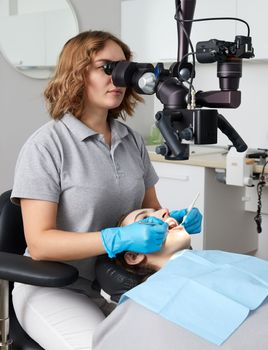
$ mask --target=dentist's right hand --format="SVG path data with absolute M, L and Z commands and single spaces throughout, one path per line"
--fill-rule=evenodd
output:
M 116 256 L 116 254 L 125 251 L 131 251 L 139 253 L 151 253 L 160 250 L 164 240 L 165 240 L 168 230 L 168 224 L 161 220 L 155 217 L 148 217 L 148 218 L 138 221 L 126 226 L 120 227 L 109 228 L 101 230 L 101 237 L 104 247 L 107 252 L 109 257 L 112 258 Z

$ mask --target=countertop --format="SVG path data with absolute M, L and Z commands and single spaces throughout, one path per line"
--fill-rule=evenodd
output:
M 147 148 L 151 161 L 164 162 L 185 165 L 191 165 L 205 167 L 209 168 L 226 169 L 226 161 L 227 147 L 214 146 L 206 146 L 190 145 L 190 155 L 188 160 L 176 161 L 171 160 L 167 160 L 162 156 L 155 153 L 155 145 L 148 145 Z M 255 163 L 253 169 L 253 173 L 261 173 L 263 166 Z M 268 165 L 265 170 L 265 173 L 268 173 Z

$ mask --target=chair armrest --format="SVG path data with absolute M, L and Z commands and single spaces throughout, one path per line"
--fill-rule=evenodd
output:
M 63 263 L 51 261 L 35 261 L 29 257 L 5 252 L 0 252 L 0 279 L 27 284 L 39 286 L 54 287 L 62 287 L 70 284 L 78 278 L 78 270 L 72 266 Z

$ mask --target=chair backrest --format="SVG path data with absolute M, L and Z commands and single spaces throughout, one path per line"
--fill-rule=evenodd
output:
M 23 225 L 22 219 L 21 210 L 19 206 L 13 204 L 10 200 L 11 190 L 9 190 L 0 195 L 0 251 L 2 251 L 19 254 L 23 254 L 26 248 L 26 244 L 24 236 Z

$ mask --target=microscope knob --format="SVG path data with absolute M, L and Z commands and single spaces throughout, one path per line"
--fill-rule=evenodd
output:
M 152 94 L 155 92 L 156 80 L 154 73 L 148 72 L 144 73 L 140 79 L 139 78 L 138 84 L 139 88 L 146 94 Z
M 189 141 L 193 139 L 193 130 L 190 126 L 189 128 L 186 128 L 182 130 L 179 134 L 180 138 Z
M 167 145 L 163 144 L 161 145 L 156 147 L 155 150 L 156 153 L 164 156 L 168 154 L 168 149 Z

